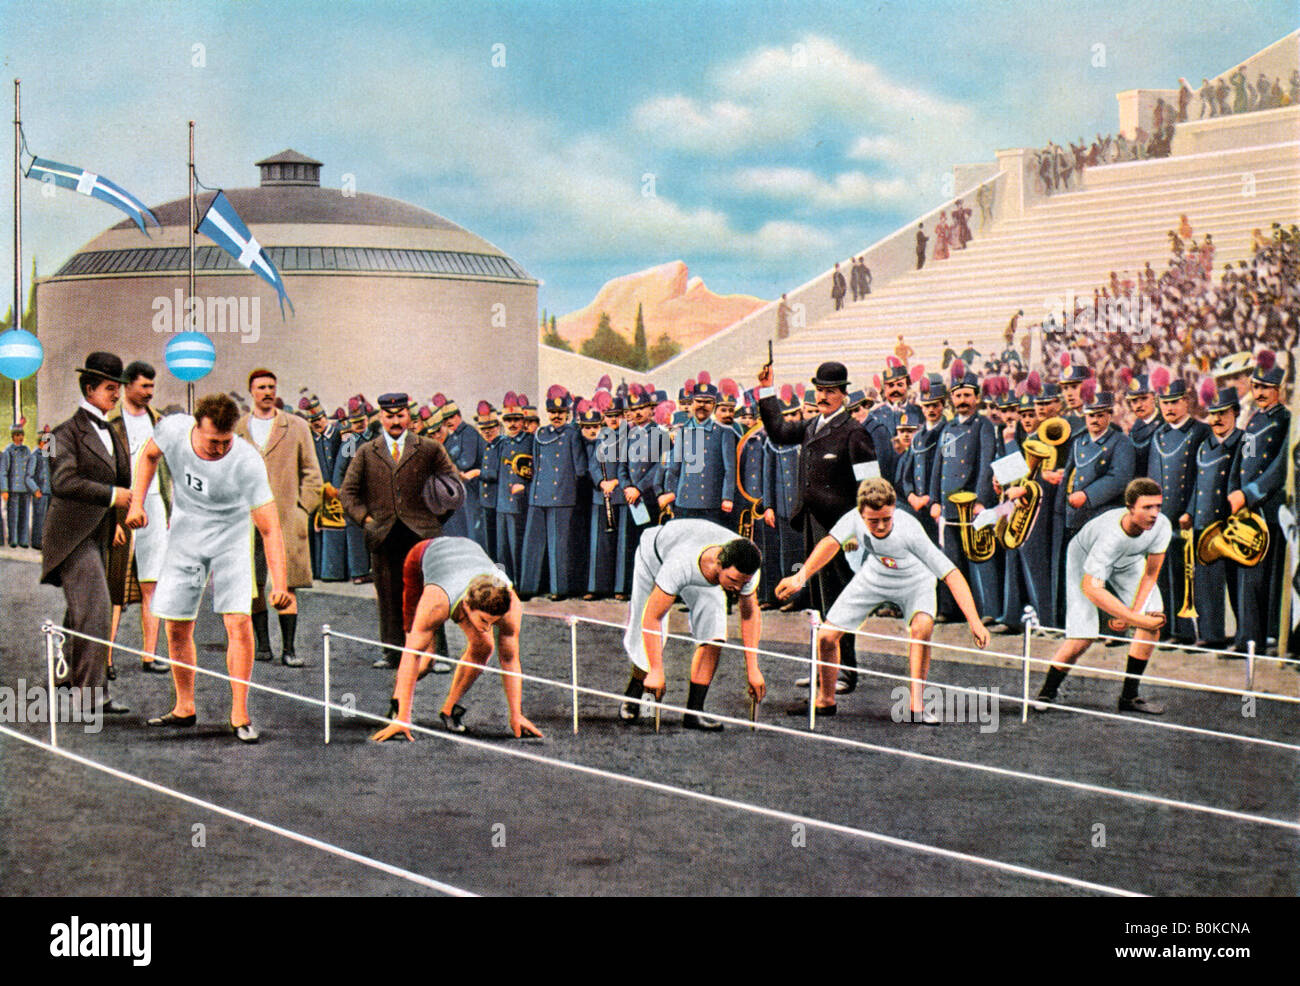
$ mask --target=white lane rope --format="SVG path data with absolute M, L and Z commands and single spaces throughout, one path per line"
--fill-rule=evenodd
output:
M 475 893 L 324 841 L 225 807 L 98 762 L 61 748 L 56 747 L 0 724 L 0 733 L 93 770 L 99 771 L 118 779 L 173 798 L 361 865 L 455 897 L 476 897 Z

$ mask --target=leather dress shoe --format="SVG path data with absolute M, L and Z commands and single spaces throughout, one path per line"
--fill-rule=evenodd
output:
M 168 674 L 170 670 L 168 662 L 163 659 L 158 658 L 151 661 L 141 661 L 141 673 L 152 674 Z
M 547 599 L 554 602 L 563 601 L 568 598 L 567 595 L 559 593 L 552 593 L 547 596 Z
M 104 700 L 99 707 L 100 713 L 106 715 L 124 715 L 130 713 L 130 708 L 109 698 Z
M 582 595 L 581 599 L 584 601 L 594 601 L 598 598 L 595 593 L 590 593 L 590 592 Z
M 265 649 L 258 648 L 255 652 L 255 661 L 260 662 L 273 662 L 274 659 L 273 654 L 269 649 Z
M 615 601 L 622 602 L 628 602 L 630 598 L 627 594 L 621 593 L 615 593 L 613 597 Z
M 467 710 L 463 706 L 456 704 L 450 714 L 444 713 L 440 711 L 439 715 L 442 723 L 445 729 L 450 732 L 462 734 L 467 733 L 468 729 L 461 721 Z
M 282 652 L 281 658 L 281 662 L 284 666 L 294 668 L 300 668 L 304 666 L 304 660 L 291 651 Z
M 790 716 L 800 716 L 807 717 L 808 713 L 808 703 L 806 700 L 787 707 L 786 714 Z M 833 704 L 832 705 L 823 707 L 816 707 L 816 714 L 818 717 L 829 716 L 834 716 L 836 713 L 837 706 Z
M 848 674 L 841 674 L 836 683 L 836 694 L 847 694 L 851 693 L 856 689 L 857 679 L 856 673 L 850 673 Z
M 258 742 L 259 738 L 259 733 L 250 721 L 238 726 L 231 724 L 231 728 L 235 736 L 241 743 L 250 744 L 254 744 Z
M 395 670 L 397 665 L 390 663 L 387 657 L 381 657 L 373 662 L 371 666 L 374 669 L 384 669 Z
M 165 727 L 184 728 L 193 727 L 196 722 L 196 713 L 188 716 L 178 716 L 170 711 L 164 715 L 151 718 L 147 720 L 147 725 L 151 727 Z
M 1151 715 L 1164 715 L 1165 709 L 1163 705 L 1148 700 L 1140 696 L 1129 698 L 1120 697 L 1117 708 L 1121 712 L 1133 712 Z
M 721 732 L 724 728 L 724 724 L 697 714 L 689 713 L 683 715 L 682 728 L 708 732 Z

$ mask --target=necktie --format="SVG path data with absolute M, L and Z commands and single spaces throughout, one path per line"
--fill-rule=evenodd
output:
M 396 440 L 393 440 L 391 444 L 391 454 L 395 462 L 400 458 L 400 452 L 398 444 Z

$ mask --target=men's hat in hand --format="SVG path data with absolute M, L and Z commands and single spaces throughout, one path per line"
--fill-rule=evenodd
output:
M 447 473 L 435 473 L 427 479 L 422 489 L 422 498 L 432 514 L 439 515 L 454 513 L 465 501 L 465 485 L 455 476 Z

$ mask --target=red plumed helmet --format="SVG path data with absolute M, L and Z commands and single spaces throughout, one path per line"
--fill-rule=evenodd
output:
M 529 406 L 529 401 L 526 395 L 521 392 L 518 396 L 518 400 L 519 406 L 524 407 Z
M 1019 384 L 1016 385 L 1015 391 L 1017 398 L 1023 397 L 1028 391 L 1027 382 L 1022 380 Z
M 694 388 L 696 381 L 695 377 L 688 377 L 684 382 L 683 389 L 690 393 Z
M 670 401 L 664 401 L 657 404 L 654 414 L 654 418 L 657 424 L 661 426 L 667 426 L 671 420 L 675 409 L 674 403 Z
M 1256 357 L 1256 362 L 1258 369 L 1266 372 L 1274 368 L 1276 364 L 1276 355 L 1273 350 L 1265 349 L 1261 349 Z
M 1129 367 L 1125 366 L 1120 368 L 1118 374 L 1126 389 L 1133 377 L 1132 371 Z
M 608 390 L 603 390 L 596 393 L 592 400 L 592 404 L 603 413 L 611 406 L 613 400 L 612 396 Z
M 1071 363 L 1071 358 L 1068 350 L 1062 352 L 1059 358 L 1060 364 L 1062 369 L 1065 369 L 1069 367 Z
M 603 390 L 607 391 L 611 389 L 612 385 L 612 381 L 610 376 L 606 374 L 599 379 L 596 390 Z
M 436 393 L 431 400 L 433 405 L 439 408 L 443 407 L 447 402 L 447 398 L 441 393 Z
M 805 385 L 801 382 L 794 384 L 794 392 L 797 398 L 802 402 L 805 392 Z
M 700 371 L 697 377 L 697 383 L 708 385 L 711 381 L 711 375 L 706 371 Z
M 875 387 L 878 391 L 882 388 L 882 383 L 881 378 L 879 374 L 874 374 L 872 379 Z
M 567 389 L 561 385 L 554 384 L 547 388 L 546 397 L 548 401 L 562 398 L 567 395 Z
M 519 406 L 521 402 L 520 402 L 516 393 L 512 391 L 508 391 L 504 396 L 503 401 L 503 406 Z
M 1082 401 L 1085 405 L 1091 403 L 1096 395 L 1097 385 L 1096 379 L 1090 377 L 1082 382 L 1080 386 L 1080 396 Z
M 792 385 L 788 384 L 783 384 L 780 389 L 779 395 L 782 403 L 789 404 L 794 398 L 794 391 Z
M 484 400 L 480 400 L 477 405 L 477 415 L 484 416 L 490 414 L 492 407 L 489 401 Z
M 886 357 L 886 366 L 891 369 L 903 365 L 901 360 L 896 356 L 891 356 Z
M 952 360 L 951 369 L 951 379 L 954 381 L 960 381 L 965 374 L 966 370 L 964 362 L 960 358 Z
M 1166 367 L 1158 366 L 1151 372 L 1149 381 L 1151 388 L 1154 392 L 1158 393 L 1170 384 L 1171 376 L 1170 372 Z
M 1036 397 L 1041 393 L 1042 386 L 1040 374 L 1036 371 L 1031 371 L 1026 379 L 1027 391 L 1030 395 Z
M 910 378 L 913 383 L 917 383 L 923 377 L 925 372 L 923 364 L 916 364 L 911 367 L 910 372 Z
M 918 387 L 919 391 L 922 396 L 928 396 L 931 389 L 930 381 L 928 377 L 924 377 L 919 382 Z
M 592 405 L 590 401 L 584 398 L 582 398 L 577 402 L 575 410 L 578 415 L 586 414 L 591 409 Z
M 637 383 L 632 383 L 629 387 L 629 395 L 639 397 L 644 391 L 641 384 Z
M 1198 389 L 1198 396 L 1202 406 L 1207 407 L 1215 402 L 1217 395 L 1217 391 L 1214 379 L 1208 376 L 1201 379 Z
M 719 389 L 722 394 L 731 397 L 738 397 L 740 392 L 738 385 L 732 378 L 724 378 L 719 381 Z

